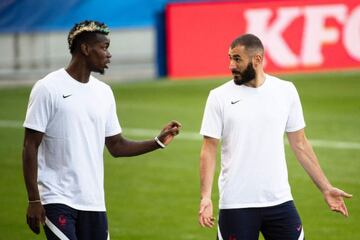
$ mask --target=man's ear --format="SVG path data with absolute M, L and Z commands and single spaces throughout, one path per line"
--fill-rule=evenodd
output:
M 84 43 L 83 42 L 80 46 L 81 53 L 85 55 L 86 56 L 90 55 L 89 54 L 89 48 L 88 44 Z
M 263 60 L 263 56 L 259 54 L 256 54 L 253 58 L 253 63 L 254 67 L 256 67 L 261 64 L 262 64 Z

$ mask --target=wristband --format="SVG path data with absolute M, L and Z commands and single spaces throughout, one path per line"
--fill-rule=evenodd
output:
M 41 203 L 41 200 L 37 199 L 39 200 L 29 200 L 28 203 L 30 204 L 37 203 Z
M 157 138 L 159 137 L 155 137 L 154 139 L 158 145 L 162 148 L 163 148 L 167 147 Z

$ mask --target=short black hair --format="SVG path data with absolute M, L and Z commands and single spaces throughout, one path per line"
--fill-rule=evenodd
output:
M 257 51 L 260 51 L 263 55 L 264 51 L 264 47 L 260 39 L 256 36 L 252 34 L 245 34 L 243 35 L 242 35 L 233 40 L 230 46 L 231 48 L 232 49 L 240 45 L 245 47 L 245 50 L 249 53 L 251 54 Z
M 68 41 L 70 53 L 74 53 L 76 49 L 80 46 L 80 44 L 84 42 L 88 42 L 92 41 L 96 39 L 96 33 L 107 35 L 110 33 L 109 28 L 103 23 L 96 21 L 90 20 L 86 20 L 75 24 L 70 31 L 68 35 Z

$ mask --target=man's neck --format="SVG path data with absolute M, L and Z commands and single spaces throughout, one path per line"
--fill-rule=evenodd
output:
M 88 69 L 84 63 L 80 61 L 75 61 L 77 60 L 73 58 L 70 62 L 67 68 L 65 69 L 70 76 L 74 79 L 82 83 L 86 83 L 89 81 L 90 73 L 89 69 Z
M 252 80 L 244 84 L 244 85 L 248 87 L 257 88 L 263 85 L 265 81 L 265 79 L 266 77 L 264 72 L 263 71 L 256 73 L 256 78 L 255 78 Z

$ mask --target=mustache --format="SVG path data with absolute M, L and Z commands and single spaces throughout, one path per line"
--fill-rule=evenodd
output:
M 241 72 L 237 70 L 231 70 L 232 74 L 241 74 Z

